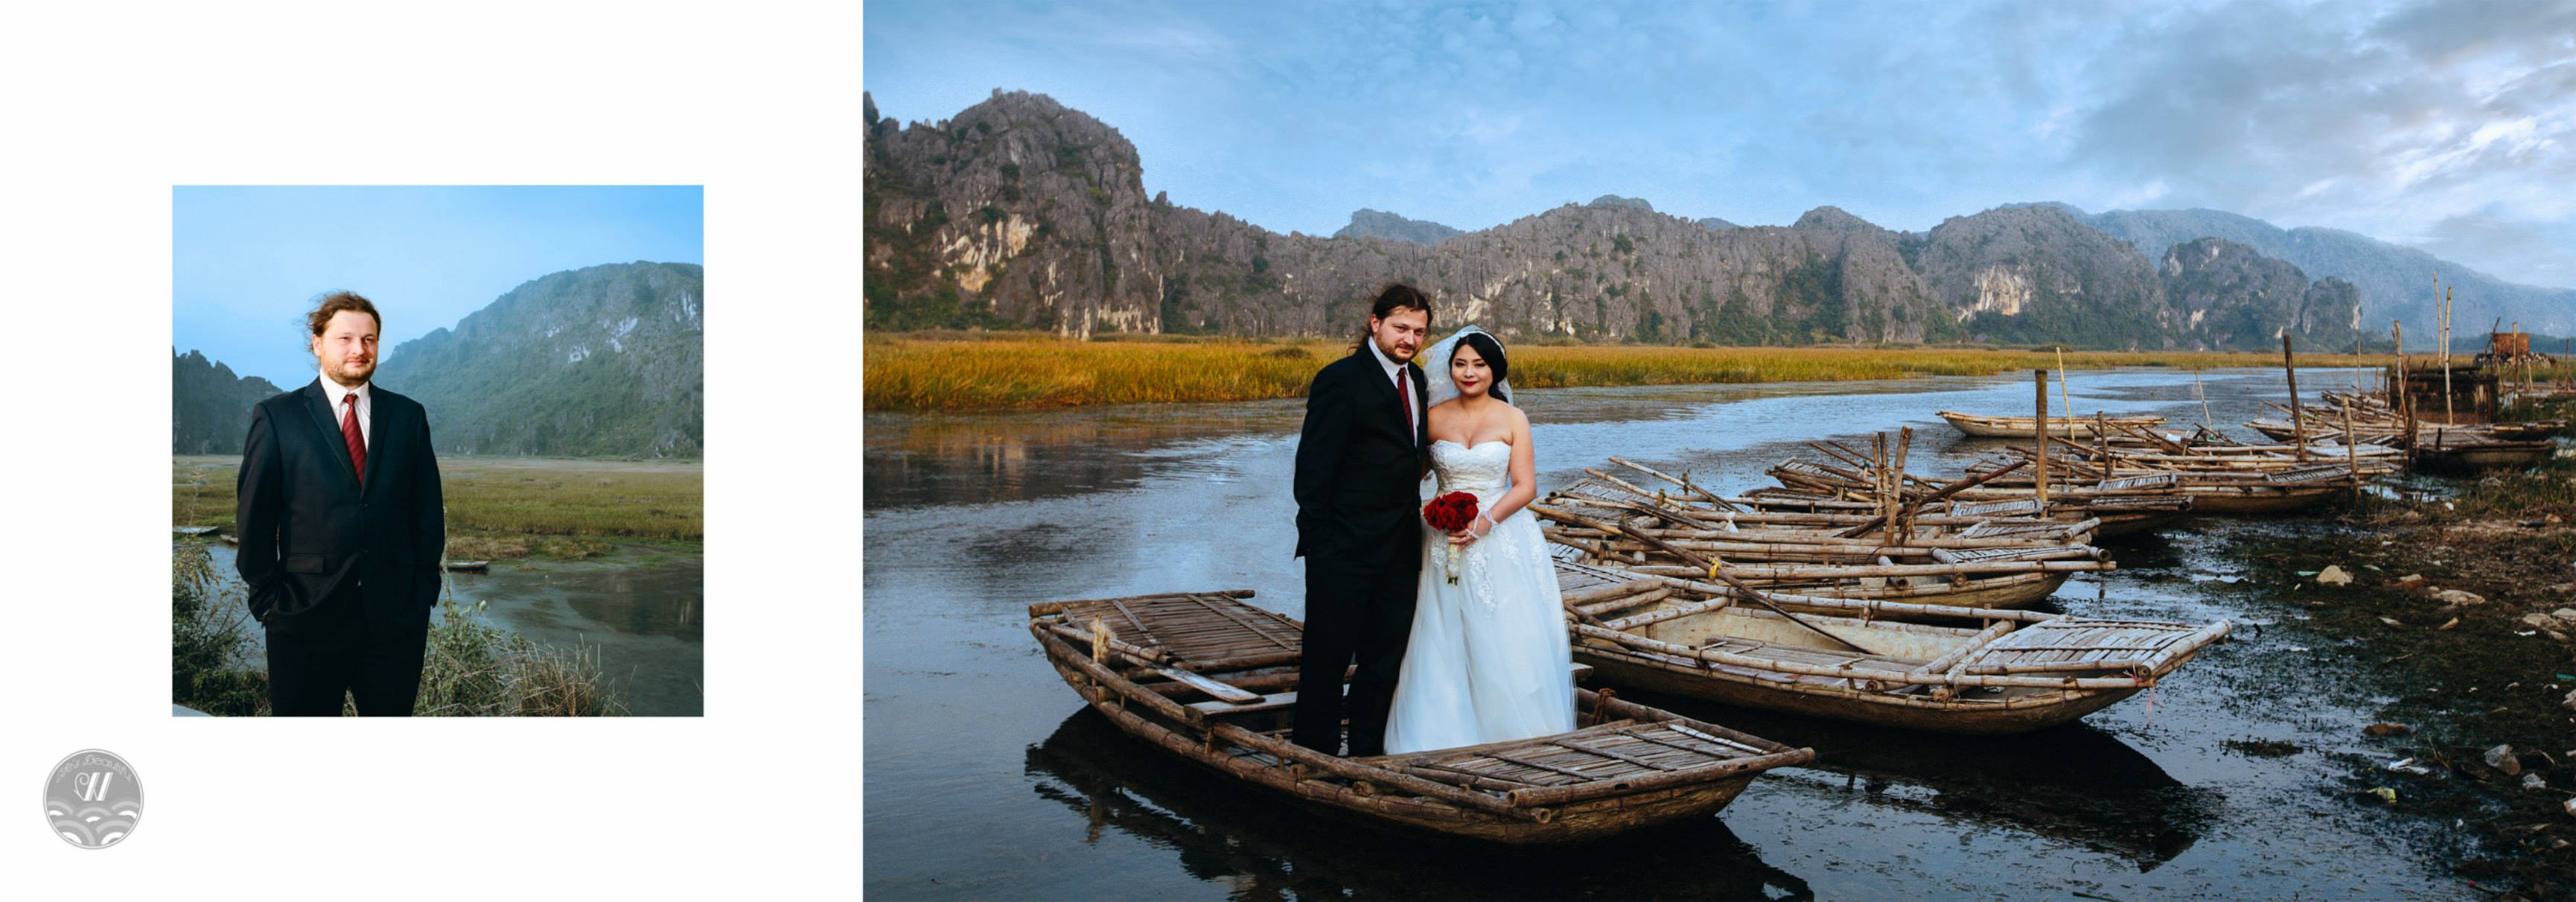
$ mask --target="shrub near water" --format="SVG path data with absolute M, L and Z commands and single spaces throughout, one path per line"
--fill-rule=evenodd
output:
M 1204 339 L 1081 341 L 1024 333 L 986 334 L 935 333 L 905 336 L 871 334 L 865 341 L 863 408 L 872 411 L 925 411 L 1168 402 L 1240 401 L 1302 396 L 1317 370 L 1347 352 L 1347 341 Z M 1811 347 L 1797 348 L 1733 347 L 1696 348 L 1642 345 L 1563 345 L 1524 341 L 1511 348 L 1512 382 L 1522 388 L 1888 379 L 1920 375 L 1987 375 L 2019 369 L 2057 367 L 2059 356 L 2052 352 L 1976 349 Z M 2199 368 L 2279 366 L 2277 355 L 2188 352 L 2069 352 L 2063 364 L 2081 370 L 2135 365 Z M 2315 354 L 2301 359 L 2302 367 L 2379 365 L 2386 359 Z
M 610 688 L 593 650 L 566 650 L 540 644 L 481 620 L 482 601 L 468 608 L 446 600 L 428 635 L 419 695 L 414 710 L 420 716 L 596 716 L 625 714 L 625 707 Z M 173 703 L 219 716 L 268 716 L 268 680 L 248 631 L 253 629 L 239 585 L 225 589 L 203 540 L 187 539 L 173 543 L 172 657 Z

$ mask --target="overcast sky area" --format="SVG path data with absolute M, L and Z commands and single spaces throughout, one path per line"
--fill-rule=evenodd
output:
M 864 79 L 882 114 L 907 122 L 946 120 L 999 88 L 1044 93 L 1117 129 L 1138 146 L 1146 190 L 1276 230 L 1329 235 L 1365 206 L 1473 231 L 1608 193 L 1646 198 L 1661 212 L 1783 226 L 1814 206 L 1835 205 L 1888 228 L 1918 230 L 2009 202 L 2058 200 L 2092 211 L 2210 207 L 2280 225 L 2339 228 L 2422 249 L 2514 282 L 2576 287 L 2576 0 L 2498 2 L 2162 3 L 1949 3 L 1721 4 L 1687 3 L 1005 3 L 976 0 L 877 0 L 866 7 Z
M 291 391 L 319 375 L 303 318 L 323 293 L 346 289 L 371 299 L 384 319 L 381 345 L 389 359 L 398 344 L 456 323 L 525 282 L 557 272 L 613 262 L 703 262 L 703 191 L 697 186 L 497 187 L 179 187 L 173 191 L 173 341 L 176 352 L 198 350 L 242 376 L 259 376 Z

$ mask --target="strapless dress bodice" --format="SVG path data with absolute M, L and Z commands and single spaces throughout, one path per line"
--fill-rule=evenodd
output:
M 1439 478 L 1440 492 L 1467 491 L 1487 500 L 1508 487 L 1508 473 L 1512 449 L 1509 443 L 1498 440 L 1467 446 L 1449 440 L 1438 440 L 1431 445 L 1432 467 Z

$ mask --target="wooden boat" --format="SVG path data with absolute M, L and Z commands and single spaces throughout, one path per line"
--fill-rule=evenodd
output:
M 1785 481 L 1802 481 L 1809 470 L 1819 475 L 1801 488 L 1785 488 L 1799 498 L 1759 499 L 1724 499 L 1701 492 L 1685 500 L 1645 490 L 1601 471 L 1530 506 L 1548 538 L 1582 561 L 1671 576 L 1709 575 L 1721 561 L 1728 577 L 1789 595 L 1900 602 L 1957 607 L 2014 607 L 2036 603 L 2055 591 L 2072 573 L 2115 568 L 2087 543 L 2100 521 L 2065 522 L 2008 515 L 1939 518 L 1947 525 L 1925 528 L 1925 504 L 1945 501 L 1952 488 L 1933 492 L 1874 485 L 1871 476 L 1793 460 L 1771 471 Z M 1698 493 L 1688 482 L 1614 457 L 1616 462 Z M 1826 512 L 1838 520 L 1821 526 L 1788 521 Z M 1845 481 L 1861 486 L 1859 499 L 1840 497 Z M 1901 469 L 1890 465 L 1870 472 L 1894 474 Z
M 2352 490 L 2350 471 L 2345 463 L 2318 463 L 2267 472 L 2178 471 L 2169 474 L 2174 481 L 2176 493 L 2189 498 L 2192 513 L 2240 515 L 2280 513 L 2305 509 L 2327 503 Z M 2053 506 L 2059 493 L 2052 489 L 2051 502 Z
M 1345 758 L 1294 745 L 1287 737 L 1303 629 L 1299 621 L 1243 603 L 1249 589 L 1031 604 L 1030 630 L 1067 684 L 1122 730 L 1188 760 L 1328 814 L 1510 845 L 1578 841 L 1717 811 L 1766 769 L 1810 761 L 1814 753 L 1577 687 L 1577 730 L 1523 740 L 1417 753 Z
M 489 560 L 471 560 L 469 561 L 448 561 L 445 565 L 445 569 L 452 572 L 481 572 L 488 571 L 490 564 Z
M 216 532 L 219 528 L 214 526 L 173 526 L 173 532 L 177 535 L 193 537 L 210 535 Z
M 1835 719 L 1950 733 L 1992 734 L 2024 732 L 2067 723 L 2148 688 L 2230 631 L 2226 620 L 2205 625 L 2088 619 L 2026 611 L 1939 609 L 1875 602 L 1772 596 L 1763 599 L 1794 614 L 1747 605 L 1734 587 L 1559 561 L 1558 574 L 1574 632 L 1574 656 L 1597 668 L 1599 681 L 1733 704 Z M 1895 622 L 1888 617 L 1929 613 L 1979 619 L 1982 628 Z
M 2037 433 L 2036 417 L 1994 416 L 1943 410 L 1936 413 L 1963 433 L 1975 437 L 2032 439 Z M 2051 416 L 2049 424 L 2050 435 L 2061 438 L 2091 438 L 2096 435 L 2096 417 L 2063 417 Z M 2155 416 L 2136 416 L 2132 417 L 2097 417 L 2113 424 L 2124 424 L 2148 427 L 2162 425 L 2166 418 Z
M 2301 406 L 2308 420 L 2306 435 L 2336 435 L 2343 417 L 2351 418 L 2356 439 L 2388 445 L 2405 445 L 2417 465 L 2434 471 L 2469 472 L 2485 469 L 2531 467 L 2548 459 L 2557 448 L 2551 437 L 2566 430 L 2567 420 L 2466 423 L 2414 422 L 2410 441 L 2407 422 L 2378 397 L 2328 392 L 2324 397 L 2332 407 Z M 2274 438 L 2287 440 L 2300 431 L 2297 424 L 2285 419 L 2258 419 L 2246 425 Z
M 2557 451 L 2555 442 L 2547 440 L 2528 440 L 2520 441 L 2489 439 L 2467 441 L 2449 440 L 2445 437 L 2437 437 L 2429 443 L 2419 444 L 2415 450 L 2415 461 L 2424 469 L 2448 472 L 2468 472 L 2489 469 L 2533 467 L 2546 461 Z

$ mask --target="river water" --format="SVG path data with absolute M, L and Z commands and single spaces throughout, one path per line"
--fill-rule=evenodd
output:
M 1027 602 L 1176 590 L 1256 589 L 1254 603 L 1302 616 L 1302 568 L 1294 558 L 1290 482 L 1301 401 L 933 416 L 870 414 L 864 419 L 864 770 L 867 891 L 887 899 L 1736 898 L 2187 898 L 2450 899 L 2473 894 L 2432 859 L 2436 826 L 2356 800 L 2348 776 L 2370 750 L 2357 729 L 2382 702 L 2336 674 L 2352 665 L 2280 607 L 2249 604 L 2236 584 L 2272 575 L 2241 572 L 2217 553 L 2232 535 L 2278 528 L 2258 521 L 2202 519 L 2109 545 L 2121 569 L 2068 582 L 2052 605 L 2089 616 L 2238 621 L 2237 641 L 2212 648 L 2159 688 L 2066 727 L 2018 737 L 1958 738 L 1863 728 L 1634 693 L 1633 698 L 1820 752 L 1816 764 L 1766 774 L 1718 816 L 1636 833 L 1600 847 L 1496 852 L 1319 819 L 1127 737 L 1084 706 L 1045 663 L 1025 628 Z M 1820 438 L 1866 441 L 1871 431 L 1915 427 L 1913 471 L 1947 475 L 1999 445 L 1961 437 L 1932 412 L 2028 413 L 2032 379 L 2025 374 L 1880 382 L 1530 390 L 1515 399 L 1531 414 L 1542 493 L 1615 455 L 1732 491 L 1771 483 L 1761 472 Z M 2160 414 L 2181 425 L 2203 419 L 2190 373 L 2137 369 L 2072 374 L 2073 410 Z M 2287 395 L 2277 370 L 2204 373 L 2210 420 L 2250 439 L 2240 424 Z M 2303 395 L 2366 375 L 2302 371 Z
M 462 606 L 486 603 L 482 615 L 495 625 L 556 648 L 594 650 L 609 682 L 635 716 L 698 716 L 703 714 L 703 557 L 696 553 L 672 553 L 640 545 L 620 547 L 606 558 L 587 561 L 496 561 L 488 573 L 449 573 L 448 593 Z M 213 562 L 230 597 L 240 597 L 231 546 L 212 545 Z M 254 625 L 247 633 L 254 642 L 263 642 L 265 633 Z

